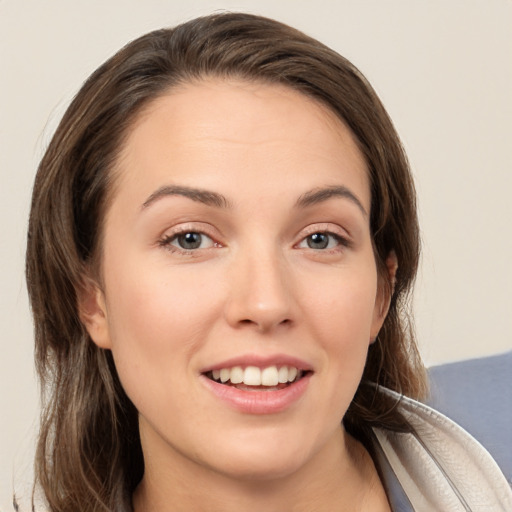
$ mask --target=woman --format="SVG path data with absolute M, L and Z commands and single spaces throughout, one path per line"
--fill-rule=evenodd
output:
M 245 14 L 219 14 L 148 34 L 126 46 L 90 76 L 67 111 L 41 163 L 35 183 L 28 238 L 27 277 L 36 327 L 36 356 L 46 395 L 36 463 L 37 480 L 51 511 L 299 510 L 505 510 L 511 503 L 509 488 L 487 453 L 443 418 L 404 397 L 421 398 L 425 392 L 424 372 L 407 321 L 407 298 L 418 264 L 418 233 L 414 189 L 405 155 L 389 118 L 367 81 L 349 62 L 318 42 L 275 21 Z M 448 441 L 461 457 L 443 459 Z

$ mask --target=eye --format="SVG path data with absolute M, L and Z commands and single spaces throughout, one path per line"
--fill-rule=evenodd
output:
M 300 242 L 298 248 L 308 248 L 318 250 L 331 249 L 338 246 L 342 244 L 342 240 L 340 236 L 331 233 L 325 232 L 316 232 L 309 235 L 304 239 Z
M 192 231 L 188 231 L 169 236 L 161 241 L 161 245 L 169 247 L 171 249 L 180 249 L 186 251 L 192 251 L 198 249 L 206 249 L 214 246 L 215 242 L 208 236 L 203 233 Z

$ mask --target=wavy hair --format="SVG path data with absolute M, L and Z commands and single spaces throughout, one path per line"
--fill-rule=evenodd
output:
M 26 274 L 35 328 L 35 354 L 37 369 L 42 385 L 42 414 L 36 458 L 36 486 L 42 490 L 51 512 L 131 511 L 131 495 L 144 471 L 136 410 L 122 389 L 110 352 L 96 347 L 79 319 L 77 300 L 87 269 L 100 261 L 103 220 L 114 188 L 111 170 L 128 133 L 142 108 L 177 85 L 198 81 L 207 77 L 235 78 L 287 86 L 327 106 L 351 129 L 367 164 L 371 188 L 371 230 L 380 284 L 391 297 L 389 312 L 376 342 L 370 346 L 363 380 L 343 421 L 348 430 L 358 436 L 374 426 L 397 430 L 407 428 L 396 407 L 377 392 L 380 385 L 417 398 L 425 391 L 424 371 L 415 344 L 408 313 L 408 295 L 417 270 L 419 246 L 415 193 L 407 159 L 392 123 L 378 97 L 363 75 L 346 59 L 319 42 L 284 24 L 263 17 L 238 13 L 224 13 L 198 18 L 170 29 L 157 30 L 132 41 L 97 69 L 82 86 L 64 115 L 39 166 L 34 185 L 28 233 Z M 384 262 L 391 251 L 395 251 L 399 264 L 393 291 Z M 365 386 L 366 381 L 375 382 L 378 386 Z

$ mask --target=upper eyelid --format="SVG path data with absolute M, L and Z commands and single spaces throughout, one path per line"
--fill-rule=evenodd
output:
M 161 238 L 164 240 L 174 240 L 183 235 L 185 235 L 191 233 L 196 233 L 208 238 L 215 242 L 215 239 L 207 233 L 203 232 L 204 231 L 192 230 L 185 230 L 183 231 L 179 231 L 165 235 Z
M 311 224 L 300 230 L 296 237 L 302 239 L 312 234 L 317 233 L 325 233 L 334 235 L 341 238 L 350 239 L 351 235 L 347 229 L 340 226 L 338 224 L 326 222 L 327 223 L 315 223 Z
M 213 239 L 219 238 L 220 236 L 217 229 L 207 223 L 193 221 L 195 222 L 187 222 L 181 223 L 163 230 L 159 238 L 165 238 L 174 237 L 186 233 L 199 233 L 207 236 Z M 217 234 L 213 232 L 217 232 Z
M 312 235 L 319 233 L 324 234 L 333 238 L 337 240 L 340 245 L 349 246 L 351 245 L 351 241 L 346 237 L 330 231 L 313 231 L 313 232 L 306 235 L 301 238 L 300 239 L 295 245 L 295 246 L 299 246 L 308 238 Z
M 162 231 L 157 240 L 161 241 L 164 239 L 168 240 L 185 233 L 192 232 L 202 234 L 210 238 L 217 243 L 223 244 L 222 241 L 225 237 L 221 231 L 217 228 L 208 223 L 200 221 L 186 221 L 170 227 Z M 319 222 L 312 223 L 300 229 L 293 238 L 295 239 L 294 245 L 301 241 L 312 234 L 317 233 L 326 233 L 347 241 L 351 241 L 352 236 L 348 229 L 343 227 L 336 223 L 330 222 Z

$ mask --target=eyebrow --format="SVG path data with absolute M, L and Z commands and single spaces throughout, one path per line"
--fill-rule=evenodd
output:
M 215 192 L 197 188 L 177 185 L 167 185 L 161 187 L 151 194 L 143 204 L 141 209 L 145 209 L 157 201 L 165 197 L 174 196 L 179 196 L 186 197 L 194 201 L 219 208 L 228 208 L 232 206 L 230 202 L 224 195 Z M 356 205 L 361 211 L 365 217 L 369 216 L 358 197 L 345 186 L 331 186 L 315 189 L 304 193 L 296 202 L 295 207 L 300 208 L 305 208 L 328 200 L 333 197 L 340 197 L 348 199 Z
M 295 207 L 303 208 L 311 206 L 328 200 L 333 197 L 339 197 L 347 199 L 356 205 L 361 211 L 365 217 L 369 216 L 361 202 L 356 195 L 345 186 L 330 186 L 328 187 L 318 188 L 307 192 L 300 196 L 296 203 Z
M 179 196 L 186 197 L 194 201 L 202 203 L 209 206 L 213 206 L 219 208 L 227 208 L 232 206 L 226 197 L 218 193 L 202 189 L 184 186 L 170 185 L 161 187 L 151 194 L 143 204 L 141 209 L 145 209 L 157 201 L 165 197 L 174 196 Z

